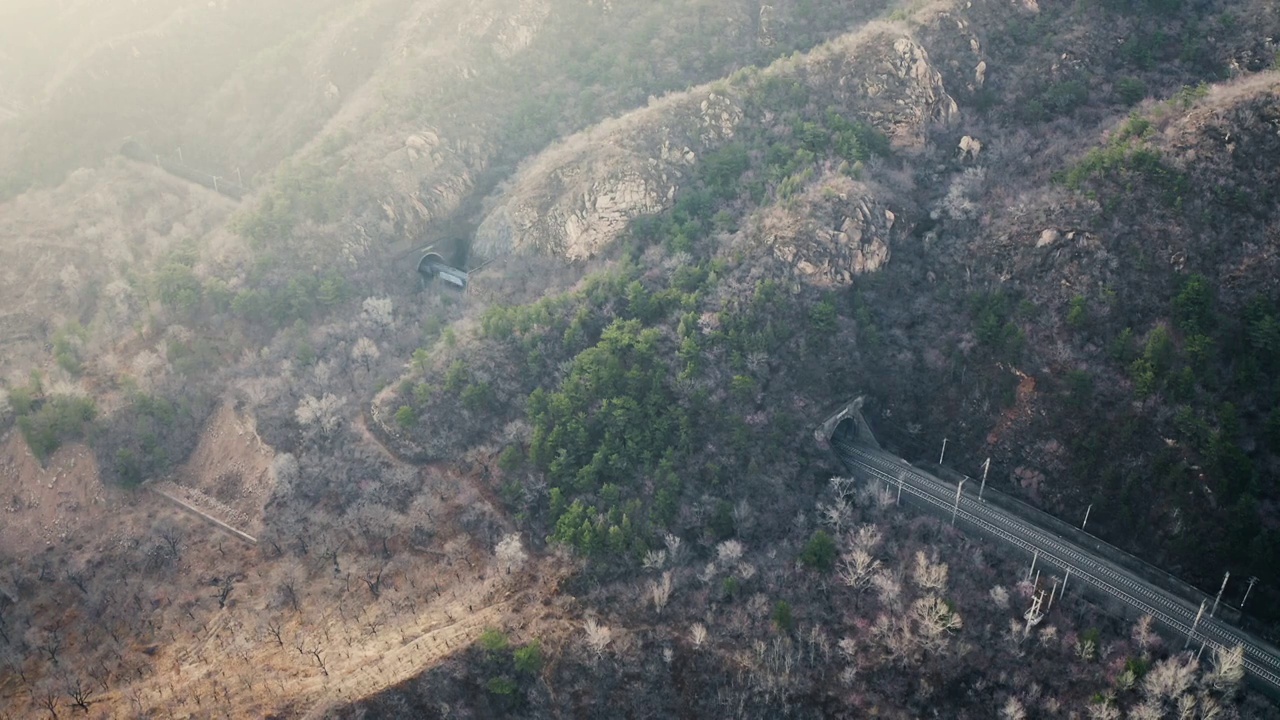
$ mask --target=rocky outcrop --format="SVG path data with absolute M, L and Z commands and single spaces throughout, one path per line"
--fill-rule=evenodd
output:
M 878 196 L 877 189 L 843 175 L 834 174 L 820 179 L 799 196 L 765 211 L 749 234 L 757 245 L 768 249 L 775 257 L 793 266 L 796 272 L 815 285 L 848 285 L 856 275 L 878 271 L 891 258 L 891 240 L 900 229 L 897 217 Z
M 473 36 L 486 42 L 497 56 L 504 59 L 510 58 L 530 45 L 551 12 L 551 4 L 546 0 L 521 0 L 514 11 L 502 8 L 475 11 L 459 25 L 459 34 Z
M 573 260 L 592 258 L 609 246 L 632 218 L 669 208 L 698 158 L 735 137 L 744 122 L 768 122 L 769 109 L 762 118 L 747 118 L 747 109 L 766 85 L 784 79 L 807 85 L 815 102 L 876 126 L 900 149 L 923 145 L 931 127 L 950 122 L 958 110 L 924 48 L 899 26 L 876 25 L 833 41 L 806 55 L 783 59 L 763 71 L 655 100 L 647 107 L 564 140 L 522 168 L 511 184 L 489 201 L 489 209 L 474 239 L 472 253 L 481 260 L 515 252 L 545 252 Z M 813 265 L 813 273 L 837 282 L 880 266 L 888 257 L 888 248 L 862 239 L 885 236 L 894 223 L 892 213 L 868 208 L 848 215 L 848 227 L 836 225 L 826 243 L 849 252 L 825 266 Z

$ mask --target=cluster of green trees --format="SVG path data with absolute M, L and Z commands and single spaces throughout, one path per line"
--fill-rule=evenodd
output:
M 187 384 L 184 392 L 174 392 L 174 387 L 158 392 L 146 392 L 134 389 L 127 393 L 125 403 L 114 411 L 109 422 L 101 423 L 96 430 L 93 445 L 98 456 L 100 471 L 106 479 L 128 487 L 133 487 L 146 480 L 163 476 L 185 459 L 189 450 L 195 446 L 204 419 L 212 408 L 215 398 L 202 388 Z
M 688 294 L 676 288 L 654 288 L 640 281 L 638 267 L 626 263 L 621 269 L 591 277 L 581 291 L 521 307 L 492 307 L 482 319 L 482 334 L 534 368 L 554 366 L 562 356 L 569 358 L 567 377 L 555 388 L 535 387 L 526 398 L 526 413 L 533 430 L 528 448 L 509 448 L 501 463 L 510 469 L 528 463 L 546 476 L 551 487 L 546 516 L 550 539 L 568 544 L 589 556 L 638 557 L 657 533 L 673 520 L 682 487 L 675 470 L 687 459 L 701 435 L 688 402 L 671 386 L 675 377 L 670 342 L 655 326 L 671 320 L 681 307 L 695 303 L 700 286 Z
M 513 706 L 519 702 L 515 695 L 523 684 L 535 679 L 541 671 L 544 662 L 541 646 L 538 640 L 513 648 L 506 634 L 494 628 L 486 628 L 477 643 L 481 651 L 482 674 L 487 677 L 485 687 L 492 696 Z
M 1086 192 L 1090 197 L 1103 198 L 1104 209 L 1113 210 L 1124 200 L 1125 195 L 1139 188 L 1149 189 L 1168 208 L 1181 209 L 1190 187 L 1189 177 L 1166 162 L 1161 152 L 1145 143 L 1152 127 L 1149 121 L 1135 114 L 1123 125 L 1106 145 L 1093 149 L 1066 171 L 1058 175 L 1058 180 L 1072 190 Z
M 1140 527 L 1152 508 L 1145 482 L 1160 483 L 1160 494 L 1171 498 L 1184 521 L 1174 549 L 1179 556 L 1198 559 L 1191 569 L 1197 581 L 1212 582 L 1210 568 L 1232 567 L 1233 571 L 1277 580 L 1274 559 L 1280 551 L 1280 533 L 1263 523 L 1263 506 L 1280 499 L 1273 468 L 1280 451 L 1280 307 L 1273 298 L 1256 294 L 1227 309 L 1219 303 L 1211 280 L 1194 273 L 1181 279 L 1165 310 L 1172 323 L 1156 323 L 1141 338 L 1129 327 L 1113 332 L 1109 344 L 1110 358 L 1126 370 L 1135 399 L 1158 397 L 1173 410 L 1160 435 L 1177 439 L 1177 445 L 1160 450 L 1149 473 L 1126 473 L 1111 460 L 1133 444 L 1143 443 L 1142 420 L 1129 414 L 1109 426 L 1083 432 L 1073 441 L 1074 476 L 1098 478 L 1114 516 L 1101 522 L 1120 528 Z M 1094 382 L 1088 372 L 1078 371 L 1069 379 L 1070 404 L 1083 409 L 1096 401 Z M 1082 332 L 1097 332 L 1096 321 L 1089 316 L 1081 322 Z
M 233 290 L 221 279 L 202 280 L 193 270 L 198 256 L 192 249 L 172 253 L 150 277 L 149 285 L 156 300 L 176 319 L 183 322 L 197 322 L 218 315 L 234 318 L 267 334 L 300 322 L 309 322 L 352 298 L 352 291 L 345 277 L 335 270 L 291 272 L 268 254 L 251 269 L 243 287 Z
M 758 403 L 770 381 L 770 366 L 802 335 L 806 352 L 827 352 L 838 325 L 839 299 L 799 296 L 768 279 L 729 291 L 722 286 L 729 263 L 713 257 L 715 233 L 732 230 L 743 212 L 771 195 L 781 200 L 798 191 L 824 165 L 858 172 L 861 162 L 890 153 L 888 139 L 870 125 L 831 109 L 818 112 L 807 106 L 808 86 L 792 78 L 749 78 L 742 82 L 746 113 L 733 142 L 702 154 L 670 211 L 634 220 L 624 243 L 626 256 L 614 269 L 587 277 L 580 289 L 521 306 L 488 308 L 481 318 L 481 339 L 515 368 L 526 386 L 523 412 L 533 430 L 528 445 L 506 447 L 499 462 L 505 473 L 528 469 L 543 476 L 550 488 L 544 508 L 515 508 L 540 523 L 547 537 L 595 558 L 638 559 L 663 533 L 677 529 L 680 510 L 700 498 L 711 504 L 706 531 L 721 539 L 734 536 L 733 495 L 727 485 L 734 475 L 751 475 L 794 435 L 799 426 L 789 408 L 773 409 L 768 423 L 748 423 L 747 416 L 764 416 Z M 497 412 L 504 400 L 476 378 L 465 359 L 433 373 L 432 353 L 424 348 L 414 357 L 423 379 L 401 383 L 394 419 L 408 433 L 431 434 L 428 419 L 461 406 Z M 666 274 L 647 273 L 636 261 L 653 244 L 689 259 Z M 523 495 L 511 482 L 502 494 L 514 503 Z M 726 456 L 743 463 L 732 468 L 723 465 Z M 779 96 L 799 102 L 778 106 Z
M 53 395 L 46 393 L 42 379 L 38 372 L 33 371 L 28 384 L 9 389 L 9 401 L 19 428 L 32 452 L 43 462 L 59 448 L 63 443 L 84 438 L 92 428 L 92 422 L 96 415 L 96 405 L 92 398 L 74 395 Z
M 970 299 L 970 314 L 973 321 L 975 334 L 979 342 L 995 356 L 1010 362 L 1016 362 L 1021 358 L 1025 343 L 1025 335 L 1016 323 L 1014 315 L 1016 309 L 1015 296 L 1007 291 L 1000 289 L 994 291 L 974 293 Z
M 82 345 L 87 340 L 87 330 L 78 322 L 72 321 L 59 329 L 55 334 L 53 340 L 53 349 L 55 361 L 63 370 L 72 375 L 78 375 L 83 371 L 81 351 Z
M 346 207 L 352 183 L 339 172 L 341 158 L 335 153 L 323 156 L 321 160 L 308 162 L 287 162 L 276 172 L 269 189 L 255 207 L 239 216 L 234 225 L 236 232 L 249 240 L 259 250 L 287 243 L 293 236 L 295 226 L 304 219 L 322 223 L 334 221 Z

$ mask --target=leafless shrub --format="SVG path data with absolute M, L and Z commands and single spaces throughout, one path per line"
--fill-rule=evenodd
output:
M 978 201 L 984 191 L 986 176 L 986 168 L 979 167 L 968 168 L 952 179 L 943 202 L 943 210 L 947 216 L 954 220 L 972 220 L 977 218 L 981 211 Z
M 1143 615 L 1134 626 L 1132 630 L 1131 637 L 1142 651 L 1144 655 L 1148 654 L 1151 648 L 1157 645 L 1160 640 L 1152 628 L 1154 618 L 1150 615 Z
M 667 554 L 665 550 L 660 549 L 656 550 L 650 550 L 646 551 L 643 561 L 643 567 L 648 570 L 660 570 L 665 565 Z
M 272 478 L 282 494 L 287 494 L 288 490 L 298 479 L 300 470 L 298 461 L 292 453 L 280 453 L 273 458 L 270 469 Z
M 1244 676 L 1244 650 L 1243 645 L 1238 644 L 1232 647 L 1214 647 L 1214 670 L 1206 676 L 1206 682 L 1215 689 L 1222 691 L 1233 689 L 1238 686 Z
M 1170 701 L 1180 696 L 1191 686 L 1198 668 L 1198 663 L 1192 654 L 1180 653 L 1155 664 L 1143 679 L 1143 691 L 1146 696 L 1159 702 Z
M 584 625 L 585 641 L 587 646 L 595 655 L 596 661 L 602 657 L 605 650 L 612 640 L 612 633 L 609 627 L 598 623 L 593 619 L 588 619 Z
M 695 648 L 701 648 L 706 641 L 708 636 L 708 632 L 706 626 L 701 623 L 694 623 L 691 628 L 690 633 L 690 640 Z
M 846 541 L 852 549 L 861 550 L 867 553 L 873 552 L 879 545 L 883 538 L 882 534 L 878 528 L 874 525 L 868 524 L 860 525 L 856 530 L 850 532 L 847 536 Z
M 666 533 L 664 537 L 664 544 L 666 547 L 669 559 L 672 565 L 678 565 L 683 561 L 685 554 L 685 548 L 682 547 L 682 542 L 681 538 L 671 533 Z
M 1000 710 L 1000 720 L 1025 720 L 1027 715 L 1025 708 L 1021 702 L 1015 697 L 1009 697 Z
M 1090 720 L 1119 720 L 1122 716 L 1120 710 L 1113 704 L 1104 698 L 1096 702 L 1091 702 L 1086 709 Z
M 888 606 L 896 605 L 901 597 L 902 591 L 902 585 L 893 574 L 884 570 L 882 570 L 873 574 L 871 583 L 878 593 L 881 603 Z
M 742 556 L 744 549 L 742 543 L 736 540 L 727 540 L 720 543 L 717 547 L 717 563 L 723 567 L 731 567 L 737 563 Z
M 959 630 L 963 625 L 961 617 L 943 599 L 936 595 L 929 595 L 915 601 L 911 607 L 911 616 L 915 620 L 918 634 L 926 648 L 935 649 L 941 647 L 949 633 Z
M 667 571 L 662 574 L 661 580 L 656 580 L 650 583 L 649 594 L 657 612 L 660 614 L 669 600 L 673 588 L 672 575 L 671 571 Z
M 512 533 L 504 536 L 495 547 L 495 557 L 507 572 L 518 569 L 524 564 L 528 556 L 524 549 L 519 534 Z
M 880 565 L 879 561 L 871 557 L 865 550 L 855 549 L 842 554 L 838 573 L 841 580 L 849 587 L 857 591 L 863 590 L 871 585 Z
M 381 354 L 375 342 L 371 339 L 367 337 L 361 337 L 352 344 L 351 355 L 352 361 L 361 365 L 368 371 L 379 358 Z
M 390 328 L 394 321 L 393 306 L 390 297 L 369 297 L 362 302 L 362 319 L 370 326 L 379 330 L 384 330 Z
M 325 435 L 336 429 L 341 420 L 339 411 L 346 399 L 337 397 L 330 393 L 325 393 L 320 399 L 308 394 L 301 400 L 295 412 L 295 417 L 302 426 L 317 426 Z
M 923 551 L 917 551 L 915 558 L 915 564 L 913 572 L 913 578 L 915 582 L 921 589 L 940 592 L 945 589 L 947 582 L 949 569 L 947 564 L 929 560 Z

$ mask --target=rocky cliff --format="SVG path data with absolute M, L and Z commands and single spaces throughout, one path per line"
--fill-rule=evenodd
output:
M 734 139 L 744 121 L 761 127 L 777 121 L 773 110 L 758 107 L 757 99 L 768 87 L 791 83 L 810 95 L 810 103 L 871 124 L 889 137 L 895 147 L 908 152 L 925 144 L 934 129 L 949 124 L 958 110 L 924 48 L 902 26 L 878 24 L 826 44 L 805 55 L 780 60 L 762 71 L 735 75 L 732 79 L 655 100 L 647 107 L 562 141 L 525 166 L 511 184 L 491 200 L 491 208 L 477 233 L 473 250 L 483 257 L 523 252 L 553 253 L 574 261 L 591 258 L 605 250 L 632 218 L 669 208 L 699 157 Z M 878 249 L 853 265 L 877 267 L 888 254 Z M 852 258 L 859 250 L 837 247 L 846 241 L 832 235 L 832 251 Z M 845 236 L 870 219 L 870 208 L 865 219 L 851 220 L 847 229 L 835 228 Z M 845 261 L 813 257 L 814 266 L 840 265 Z M 892 224 L 892 216 L 878 210 L 876 222 Z M 858 186 L 845 183 L 838 192 L 858 192 Z

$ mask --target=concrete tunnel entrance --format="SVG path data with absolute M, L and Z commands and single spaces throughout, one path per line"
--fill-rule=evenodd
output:
M 859 439 L 859 428 L 858 424 L 854 418 L 845 418 L 838 423 L 831 436 L 831 441 L 847 441 L 851 442 Z

